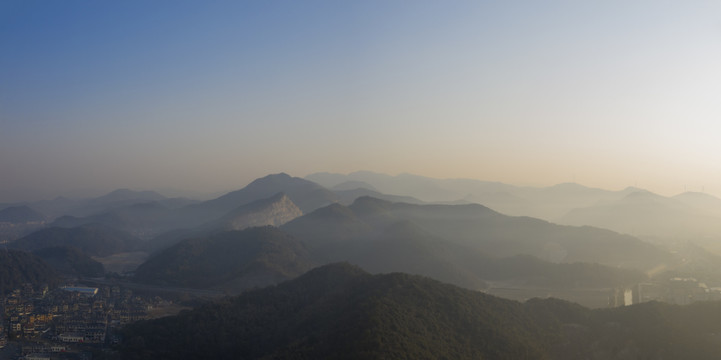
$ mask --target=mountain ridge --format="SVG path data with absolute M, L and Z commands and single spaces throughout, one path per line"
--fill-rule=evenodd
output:
M 721 353 L 721 346 L 713 336 L 721 330 L 718 318 L 721 313 L 721 302 L 699 303 L 683 307 L 653 302 L 619 308 L 592 310 L 558 299 L 534 299 L 521 303 L 461 288 L 424 277 L 398 273 L 372 275 L 349 263 L 338 263 L 316 268 L 297 278 L 274 286 L 256 290 L 171 317 L 132 324 L 123 330 L 121 353 L 125 359 L 260 359 L 272 358 L 295 359 L 374 359 L 378 358 L 409 359 L 558 359 L 652 359 L 671 358 L 716 359 Z

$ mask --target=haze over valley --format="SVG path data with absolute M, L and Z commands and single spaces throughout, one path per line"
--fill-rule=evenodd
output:
M 0 359 L 651 359 L 721 359 L 721 161 L 721 105 L 721 4 L 709 1 L 500 2 L 378 1 L 111 1 L 0 1 L 0 348 Z
M 154 191 L 117 190 L 97 198 L 75 199 L 62 198 L 6 205 L 1 211 L 3 244 L 23 265 L 6 264 L 4 292 L 22 284 L 82 283 L 100 287 L 114 284 L 169 295 L 176 301 L 213 302 L 220 296 L 256 293 L 251 290 L 285 283 L 321 266 L 324 272 L 349 271 L 346 264 L 356 264 L 352 271 L 375 274 L 402 273 L 418 275 L 467 289 L 464 296 L 492 296 L 528 303 L 553 298 L 566 300 L 553 306 L 578 306 L 575 311 L 613 308 L 652 302 L 687 305 L 707 301 L 721 301 L 721 257 L 709 246 L 718 236 L 713 225 L 719 213 L 718 199 L 706 194 L 688 193 L 669 198 L 635 187 L 613 192 L 575 184 L 562 184 L 543 189 L 474 180 L 442 180 L 412 175 L 392 176 L 364 171 L 347 174 L 316 173 L 301 179 L 284 173 L 266 175 L 239 189 L 206 201 L 166 197 Z M 529 333 L 526 340 L 537 353 L 564 359 L 555 347 Z M 643 236 L 611 229 L 635 222 Z M 484 197 L 495 206 L 507 209 L 505 214 L 471 200 Z M 557 223 L 523 214 L 540 214 L 561 220 Z M 168 355 L 172 352 L 153 347 L 141 351 Z M 136 348 L 120 348 L 126 356 L 138 356 Z M 281 343 L 261 351 L 285 351 Z M 606 355 L 609 349 L 578 349 Z M 654 347 L 637 350 L 647 354 L 661 351 Z M 624 216 L 612 217 L 603 211 L 613 214 L 627 207 Z M 684 222 L 675 222 L 680 213 L 687 215 Z M 569 218 L 577 222 L 574 226 L 561 223 Z M 700 354 L 717 353 L 704 347 Z M 501 351 L 494 348 L 463 351 Z M 135 337 L 139 327 L 125 335 Z M 683 351 L 684 346 L 665 351 Z M 665 227 L 650 226 L 656 221 Z
M 471 180 L 441 180 L 411 175 L 395 176 L 366 172 L 346 174 L 313 173 L 305 179 L 282 173 L 261 177 L 242 188 L 206 201 L 165 197 L 154 191 L 117 190 L 97 198 L 71 200 L 63 198 L 11 205 L 3 209 L 2 241 L 9 247 L 34 252 L 53 247 L 69 247 L 139 281 L 151 284 L 217 289 L 235 294 L 249 287 L 271 284 L 298 276 L 312 267 L 335 262 L 350 262 L 372 272 L 404 272 L 423 275 L 478 291 L 515 291 L 517 300 L 553 294 L 593 307 L 608 307 L 610 293 L 655 281 L 659 284 L 677 276 L 694 276 L 706 286 L 706 297 L 716 297 L 714 287 L 721 282 L 714 273 L 719 267 L 713 243 L 718 240 L 718 205 L 711 195 L 683 194 L 669 199 L 635 187 L 618 192 L 589 188 L 576 184 L 563 184 L 547 188 L 533 188 Z M 470 200 L 487 197 L 491 206 L 506 209 L 505 213 Z M 625 205 L 629 210 L 614 218 L 602 211 L 618 214 Z M 671 295 L 660 292 L 652 300 L 662 300 Z M 633 231 L 623 231 L 628 223 L 637 224 Z M 543 213 L 556 222 L 530 215 Z M 120 269 L 113 263 L 120 258 L 126 260 Z M 706 200 L 698 204 L 685 198 Z

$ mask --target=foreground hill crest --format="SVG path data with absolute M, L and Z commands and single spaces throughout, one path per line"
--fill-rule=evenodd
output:
M 719 303 L 701 303 L 686 307 L 673 306 L 654 302 L 617 309 L 591 310 L 558 299 L 536 299 L 521 303 L 467 290 L 423 277 L 400 273 L 371 275 L 352 265 L 342 263 L 323 266 L 285 283 L 251 292 L 172 317 L 133 324 L 124 330 L 123 359 L 338 359 L 561 359 L 718 359 L 721 347 L 712 334 L 721 331 Z

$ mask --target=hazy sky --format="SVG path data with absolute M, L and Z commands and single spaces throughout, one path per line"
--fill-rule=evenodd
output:
M 349 172 L 362 169 L 394 174 L 405 172 L 441 178 L 463 177 L 539 186 L 571 181 L 616 190 L 633 184 L 666 195 L 700 189 L 721 196 L 721 2 L 717 1 L 261 1 L 59 1 L 5 0 L 0 2 L 0 202 L 126 188 L 144 189 L 173 188 L 209 191 L 236 189 L 267 173 L 286 172 L 299 177 L 316 171 Z

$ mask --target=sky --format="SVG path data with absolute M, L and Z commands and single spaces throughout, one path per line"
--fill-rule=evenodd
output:
M 391 174 L 410 173 L 439 178 L 469 178 L 535 186 L 572 182 L 613 190 L 635 185 L 667 196 L 691 190 L 721 195 L 721 1 L 387 1 L 145 1 L 7 0 L 0 2 L 0 202 L 101 194 L 117 188 L 183 190 L 210 192 L 239 189 L 257 177 L 280 172 L 301 176 L 320 171 L 344 173 L 367 170 Z

